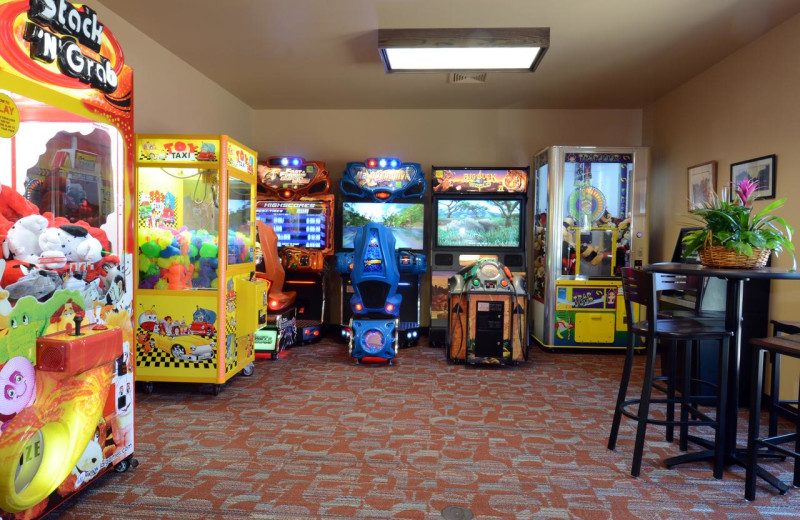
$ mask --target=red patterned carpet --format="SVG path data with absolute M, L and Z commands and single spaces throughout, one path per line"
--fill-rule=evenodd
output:
M 98 483 L 56 511 L 50 518 L 79 519 L 226 519 L 249 518 L 266 520 L 443 519 L 441 511 L 450 506 L 468 508 L 477 520 L 618 519 L 711 519 L 794 518 L 800 514 L 800 489 L 781 496 L 760 481 L 755 503 L 743 500 L 744 470 L 729 467 L 723 480 L 714 480 L 707 462 L 666 469 L 660 461 L 679 452 L 677 444 L 665 443 L 660 428 L 651 427 L 640 479 L 629 477 L 633 443 L 633 422 L 624 419 L 616 452 L 605 449 L 622 359 L 620 355 L 552 354 L 534 350 L 528 364 L 502 369 L 448 365 L 443 350 L 420 346 L 400 351 L 396 365 L 353 365 L 341 343 L 327 342 L 292 348 L 275 361 L 257 361 L 255 375 L 234 377 L 215 398 L 209 385 L 158 384 L 152 394 L 137 394 L 136 453 L 140 466 L 123 474 L 107 473 Z M 789 479 L 790 463 L 781 464 L 783 479 Z M 744 437 L 745 421 L 741 419 L 739 443 Z

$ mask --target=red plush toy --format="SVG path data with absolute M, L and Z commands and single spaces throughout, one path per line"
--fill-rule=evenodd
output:
M 4 185 L 0 185 L 0 241 L 4 240 L 7 234 L 8 229 L 20 218 L 31 215 L 38 214 L 39 212 L 37 207 L 12 188 Z

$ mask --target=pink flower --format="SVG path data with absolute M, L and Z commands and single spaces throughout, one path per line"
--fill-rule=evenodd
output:
M 758 187 L 758 180 L 748 178 L 744 178 L 736 184 L 736 192 L 739 197 L 741 201 L 742 205 L 747 205 L 750 201 L 750 199 Z

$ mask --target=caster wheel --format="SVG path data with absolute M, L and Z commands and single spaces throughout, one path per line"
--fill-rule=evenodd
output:
M 212 391 L 214 396 L 218 396 L 219 395 L 221 391 L 222 385 L 216 384 L 214 384 L 213 387 Z
M 154 390 L 154 384 L 152 381 L 148 381 L 143 383 L 143 391 L 147 394 L 151 394 Z
M 394 361 L 390 359 L 389 361 L 388 359 L 388 365 L 394 365 Z
M 361 359 L 356 359 L 355 362 L 355 364 L 360 365 L 361 363 Z
M 125 459 L 124 459 L 114 466 L 114 471 L 118 473 L 123 473 L 127 471 L 130 467 L 130 462 L 127 458 Z
M 254 372 L 254 368 L 255 368 L 253 363 L 251 363 L 242 368 L 242 374 L 245 376 L 252 376 Z
M 277 351 L 273 351 L 270 356 L 271 359 L 274 360 L 278 359 L 278 353 Z

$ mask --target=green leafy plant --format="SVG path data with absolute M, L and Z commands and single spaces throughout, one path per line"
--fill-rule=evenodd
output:
M 792 240 L 793 228 L 782 218 L 771 213 L 785 204 L 786 198 L 776 200 L 757 212 L 753 211 L 752 203 L 758 184 L 757 180 L 745 179 L 734 185 L 738 199 L 731 202 L 722 199 L 713 192 L 711 202 L 705 203 L 703 207 L 694 211 L 693 215 L 702 221 L 704 228 L 687 233 L 683 240 L 685 246 L 683 259 L 701 249 L 707 244 L 724 247 L 737 253 L 749 257 L 754 256 L 753 248 L 767 249 L 777 253 L 784 250 L 791 252 L 793 263 L 792 269 L 796 269 L 796 260 Z

